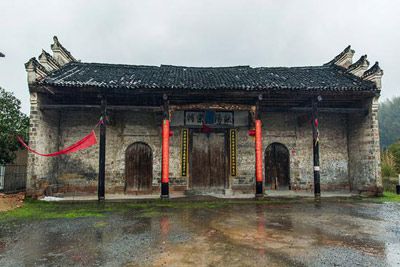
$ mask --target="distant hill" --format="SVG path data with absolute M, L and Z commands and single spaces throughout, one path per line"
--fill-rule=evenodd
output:
M 395 97 L 385 101 L 380 104 L 378 118 L 379 116 L 380 140 L 381 148 L 384 149 L 395 142 L 400 140 L 400 97 Z

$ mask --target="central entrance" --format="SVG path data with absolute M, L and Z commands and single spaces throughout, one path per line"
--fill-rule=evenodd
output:
M 190 185 L 191 189 L 224 189 L 226 184 L 227 169 L 226 156 L 227 158 L 226 147 L 225 133 L 205 133 L 195 132 L 192 134 L 191 159 L 191 178 Z

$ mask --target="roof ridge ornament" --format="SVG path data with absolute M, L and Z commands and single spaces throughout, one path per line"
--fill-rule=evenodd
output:
M 51 45 L 51 49 L 53 52 L 53 57 L 57 62 L 60 66 L 62 66 L 70 62 L 72 62 L 77 61 L 67 49 L 63 47 L 61 43 L 59 41 L 57 36 L 54 36 L 53 39 L 54 43 Z
M 364 56 L 361 56 L 359 60 L 358 60 L 353 64 L 351 64 L 348 68 L 347 72 L 357 76 L 360 77 L 362 76 L 364 72 L 368 69 L 370 63 L 369 62 L 367 59 L 367 55 L 362 55 Z
M 38 58 L 41 65 L 43 65 L 48 72 L 51 72 L 60 68 L 60 66 L 56 60 L 48 53 L 43 49 L 42 48 L 42 53 L 40 54 Z
M 352 48 L 351 50 L 351 45 L 348 45 L 344 50 L 333 59 L 324 65 L 336 65 L 345 68 L 349 67 L 352 64 L 353 56 L 355 52 Z
M 378 61 L 376 61 L 373 66 L 364 72 L 364 73 L 361 77 L 362 79 L 371 81 L 375 83 L 378 89 L 381 89 L 381 79 L 384 73 L 382 69 L 380 67 Z
M 48 72 L 44 66 L 39 63 L 35 57 L 33 57 L 26 63 L 25 64 L 25 68 L 27 72 L 28 76 L 28 84 L 33 84 L 47 76 Z

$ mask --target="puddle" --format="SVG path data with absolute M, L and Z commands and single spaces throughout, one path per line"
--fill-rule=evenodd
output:
M 10 222 L 12 228 L 7 223 L 0 225 L 0 266 L 49 265 L 98 266 L 280 266 L 352 266 L 356 265 L 377 266 L 395 266 L 400 264 L 400 227 L 397 223 L 400 219 L 400 205 L 395 207 L 391 204 L 326 203 L 317 206 L 310 203 L 301 203 L 268 205 L 254 204 L 227 205 L 215 208 L 199 207 L 195 208 L 153 207 L 146 211 L 122 213 L 109 211 L 106 216 L 99 218 L 57 219 Z

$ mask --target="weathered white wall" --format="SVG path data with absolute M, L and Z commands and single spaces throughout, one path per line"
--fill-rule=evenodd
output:
M 58 130 L 60 114 L 58 111 L 42 111 L 39 107 L 43 104 L 48 104 L 49 100 L 44 96 L 38 93 L 31 93 L 30 98 L 31 105 L 30 116 L 29 146 L 33 149 L 41 153 L 50 153 L 58 150 Z M 54 183 L 56 176 L 56 165 L 57 159 L 52 157 L 43 157 L 29 152 L 28 156 L 27 179 L 27 192 L 30 193 L 38 189 L 41 185 L 41 183 L 48 184 Z
M 352 114 L 349 118 L 349 129 L 348 133 L 349 139 L 349 175 L 352 191 L 382 193 L 382 184 L 380 158 L 379 132 L 378 117 L 378 97 L 367 100 L 364 104 L 369 110 L 368 114 Z
M 263 126 L 263 158 L 264 160 L 265 149 L 271 144 L 276 142 L 284 145 L 288 148 L 290 156 L 290 178 L 293 188 L 311 189 L 313 182 L 313 171 L 312 130 L 309 116 L 305 114 L 286 113 L 265 113 L 261 114 Z M 320 135 L 320 154 L 321 176 L 321 184 L 322 188 L 340 189 L 348 187 L 349 183 L 348 174 L 347 128 L 347 121 L 345 115 L 327 115 L 321 114 L 319 119 Z M 249 136 L 246 128 L 239 129 L 238 160 L 238 177 L 233 180 L 233 185 L 240 185 L 254 183 L 254 168 L 255 164 L 254 147 L 254 138 Z M 266 167 L 264 163 L 263 167 L 264 175 Z
M 353 190 L 376 190 L 380 185 L 379 140 L 375 105 L 371 105 L 371 114 L 367 116 L 361 115 L 352 115 L 348 118 L 346 114 L 320 114 L 319 122 L 320 130 L 320 149 L 321 183 L 322 189 L 348 189 L 351 183 Z M 125 181 L 125 152 L 128 146 L 135 142 L 145 142 L 151 147 L 153 155 L 153 189 L 158 190 L 161 174 L 161 128 L 162 114 L 154 113 L 121 111 L 109 111 L 110 122 L 107 128 L 106 161 L 106 192 L 123 192 Z M 313 189 L 312 132 L 309 114 L 283 112 L 281 113 L 261 113 L 263 125 L 263 151 L 270 144 L 276 142 L 281 143 L 288 148 L 290 155 L 290 177 L 292 188 Z M 44 158 L 30 153 L 28 161 L 28 188 L 32 191 L 38 190 L 44 180 L 48 184 L 57 184 L 60 191 L 75 191 L 96 192 L 98 173 L 98 145 L 85 150 L 56 158 Z M 99 120 L 98 110 L 51 111 L 40 111 L 40 103 L 46 101 L 43 97 L 32 94 L 30 144 L 33 148 L 46 153 L 59 150 L 77 141 L 89 133 Z M 254 138 L 247 135 L 249 128 L 246 113 L 238 112 L 235 119 L 238 143 L 237 148 L 237 177 L 230 177 L 229 186 L 234 189 L 252 190 L 255 182 L 254 160 Z M 172 115 L 171 128 L 174 134 L 170 139 L 170 183 L 173 189 L 179 186 L 184 190 L 188 184 L 188 178 L 181 176 L 180 145 L 183 114 L 178 112 Z M 98 127 L 96 133 L 99 138 Z

